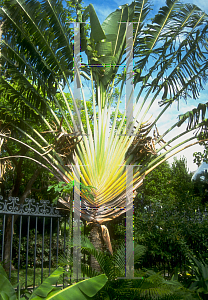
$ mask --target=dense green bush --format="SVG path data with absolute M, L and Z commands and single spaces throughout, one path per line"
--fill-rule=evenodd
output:
M 186 255 L 190 252 L 197 257 L 199 252 L 203 254 L 203 258 L 208 257 L 207 250 L 207 235 L 205 235 L 208 222 L 207 218 L 205 218 L 201 221 L 197 220 L 196 215 L 194 211 L 187 213 L 171 210 L 167 210 L 164 208 L 155 208 L 154 213 L 150 212 L 138 212 L 135 217 L 135 241 L 148 247 L 147 255 L 145 260 L 148 268 L 152 264 L 157 266 L 157 262 L 166 263 L 170 266 L 168 269 L 173 270 L 178 265 L 185 265 L 186 261 Z
M 189 264 L 187 258 L 187 254 L 192 253 L 196 258 L 200 252 L 204 259 L 208 258 L 208 237 L 207 233 L 208 219 L 204 211 L 206 206 L 204 206 L 199 195 L 194 188 L 194 184 L 191 180 L 192 175 L 187 172 L 185 159 L 178 160 L 180 161 L 175 160 L 171 168 L 166 162 L 150 173 L 145 179 L 143 186 L 139 190 L 134 204 L 134 241 L 147 247 L 147 251 L 143 261 L 143 267 L 149 268 L 154 266 L 159 270 L 164 270 L 174 273 L 174 268 L 178 265 L 180 271 L 189 270 Z M 119 241 L 125 240 L 125 219 L 114 223 L 112 244 L 115 249 Z M 138 264 L 137 267 L 142 267 Z
M 42 252 L 43 254 L 43 264 L 44 268 L 49 266 L 49 259 L 50 239 L 50 235 L 48 234 L 47 233 L 44 237 L 44 251 L 42 251 L 42 234 L 37 234 L 36 249 L 36 267 L 41 267 L 42 265 Z M 29 238 L 28 259 L 28 267 L 30 268 L 34 266 L 34 259 L 35 239 L 35 235 L 34 230 L 30 230 Z M 51 242 L 51 267 L 57 267 L 57 234 L 53 234 Z M 21 239 L 20 262 L 21 268 L 25 268 L 26 266 L 26 261 L 27 237 L 25 236 Z M 19 242 L 19 238 L 15 236 L 14 235 L 13 244 L 13 264 L 17 269 L 18 265 L 18 258 Z M 64 237 L 60 235 L 59 237 L 58 254 L 63 253 L 64 249 Z
M 192 253 L 195 257 L 199 257 L 198 254 L 201 253 L 204 259 L 208 258 L 208 238 L 206 233 L 207 231 L 208 221 L 207 217 L 204 217 L 202 222 L 198 217 L 194 210 L 187 212 L 182 212 L 174 210 L 168 210 L 167 207 L 162 208 L 155 206 L 153 212 L 149 210 L 137 211 L 134 216 L 134 241 L 147 247 L 147 251 L 144 257 L 142 266 L 148 268 L 157 267 L 157 270 L 163 270 L 165 264 L 168 271 L 172 274 L 176 266 L 179 266 L 179 270 L 183 271 L 184 269 L 188 270 L 188 262 L 186 258 L 188 253 Z M 125 240 L 125 223 L 123 222 L 114 225 L 114 239 L 111 241 L 115 249 L 120 240 Z M 141 265 L 137 265 L 137 267 L 141 267 Z

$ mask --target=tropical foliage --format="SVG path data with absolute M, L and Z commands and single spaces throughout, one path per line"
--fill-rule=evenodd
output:
M 197 295 L 193 292 L 191 292 L 182 285 L 178 280 L 178 269 L 169 281 L 163 278 L 159 272 L 155 272 L 152 270 L 145 269 L 135 270 L 135 279 L 125 278 L 125 245 L 124 241 L 118 246 L 113 256 L 96 249 L 86 236 L 82 238 L 82 251 L 86 250 L 90 254 L 95 256 L 101 268 L 101 273 L 103 273 L 107 276 L 108 280 L 106 284 L 96 295 L 96 299 L 106 299 L 110 300 L 117 299 L 121 300 L 124 299 L 146 299 L 198 299 Z M 135 261 L 137 263 L 142 263 L 142 259 L 147 248 L 136 243 L 134 251 Z M 86 264 L 81 264 L 82 272 L 89 277 L 98 276 L 99 273 Z M 65 265 L 70 263 L 70 258 L 62 257 L 62 263 Z
M 192 267 L 196 276 L 196 277 L 194 280 L 194 282 L 192 282 L 189 288 L 191 290 L 195 290 L 199 295 L 203 297 L 203 299 L 206 299 L 208 292 L 208 266 L 202 258 L 201 261 L 197 260 L 195 257 L 191 256 L 190 255 L 190 259 L 192 262 Z
M 143 258 L 142 266 L 146 268 L 154 268 L 168 275 L 173 275 L 174 269 L 177 265 L 183 278 L 186 277 L 185 270 L 190 272 L 190 266 L 187 259 L 187 255 L 191 253 L 198 259 L 200 252 L 204 260 L 208 258 L 207 253 L 207 238 L 206 229 L 208 224 L 206 207 L 203 202 L 203 198 L 197 190 L 193 181 L 191 181 L 192 175 L 188 171 L 186 167 L 186 161 L 183 159 L 173 161 L 172 167 L 166 162 L 159 166 L 146 177 L 142 186 L 138 191 L 138 194 L 134 201 L 134 241 L 145 246 L 147 250 Z M 114 250 L 117 246 L 117 244 L 125 239 L 125 220 L 117 218 L 109 228 L 112 238 L 112 246 Z M 141 267 L 141 264 L 136 264 L 136 268 Z
M 0 89 L 2 97 L 13 107 L 9 114 L 5 109 L 2 119 L 6 120 L 31 142 L 26 142 L 11 136 L 7 137 L 12 141 L 25 146 L 31 152 L 25 158 L 37 163 L 52 173 L 58 181 L 68 183 L 74 179 L 72 164 L 75 165 L 83 185 L 95 187 L 93 191 L 93 199 L 82 194 L 82 217 L 89 222 L 102 223 L 113 219 L 124 213 L 123 207 L 126 203 L 126 165 L 134 164 L 133 184 L 135 190 L 144 182 L 142 178 L 172 155 L 193 144 L 184 145 L 195 137 L 186 139 L 185 135 L 204 124 L 199 122 L 186 131 L 165 142 L 164 138 L 174 128 L 181 125 L 182 121 L 177 122 L 162 135 L 154 127 L 174 101 L 187 100 L 189 96 L 197 98 L 207 76 L 207 15 L 195 5 L 181 3 L 175 0 L 167 0 L 165 6 L 160 9 L 153 19 L 149 21 L 150 4 L 148 0 L 139 0 L 124 5 L 109 15 L 101 25 L 91 4 L 82 12 L 80 2 L 76 6 L 77 22 L 85 22 L 90 17 L 90 29 L 82 23 L 80 27 L 81 49 L 87 55 L 87 62 L 82 62 L 81 74 L 76 79 L 81 92 L 80 106 L 84 112 L 86 119 L 86 127 L 77 114 L 77 102 L 72 91 L 70 83 L 73 78 L 73 31 L 70 22 L 75 7 L 64 8 L 62 2 L 57 0 L 38 1 L 34 0 L 21 1 L 17 0 L 7 2 L 1 7 L 2 27 L 1 68 Z M 129 59 L 125 56 L 127 29 L 126 22 L 133 22 L 134 86 L 138 88 L 135 102 L 140 105 L 134 108 L 135 117 L 131 128 L 132 136 L 127 135 L 125 113 L 117 126 L 117 118 L 127 72 L 124 67 L 120 72 L 119 65 L 126 63 Z M 93 105 L 93 128 L 91 128 L 82 77 L 90 82 Z M 161 111 L 156 119 L 150 122 L 147 121 L 147 113 L 160 97 Z M 113 120 L 111 123 L 112 94 L 117 83 L 120 90 Z M 42 121 L 46 128 L 44 133 L 31 126 L 30 118 L 35 118 L 37 123 Z M 16 114 L 22 109 L 23 119 L 18 125 L 14 122 Z M 185 140 L 176 146 L 166 148 L 183 135 Z M 73 101 L 73 109 L 63 91 L 69 92 Z M 1 132 L 0 137 L 6 136 Z M 50 114 L 49 120 L 46 114 Z
M 30 295 L 29 299 L 55 299 L 57 300 L 62 299 L 71 300 L 78 299 L 82 300 L 93 299 L 96 293 L 104 286 L 107 281 L 107 277 L 103 274 L 93 278 L 76 283 L 63 289 L 55 286 L 57 282 L 59 277 L 64 273 L 64 269 L 60 267 L 54 271 L 40 286 L 33 291 L 32 295 Z M 20 295 L 16 295 L 15 289 L 12 286 L 10 282 L 7 277 L 7 275 L 1 265 L 0 267 L 0 299 L 3 300 L 8 299 L 15 300 L 20 299 Z M 21 299 L 27 299 L 29 298 L 22 297 Z

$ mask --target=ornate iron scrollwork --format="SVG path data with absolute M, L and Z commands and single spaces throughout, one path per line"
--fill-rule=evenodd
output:
M 40 216 L 57 217 L 61 217 L 60 213 L 55 207 L 51 205 L 49 200 L 40 200 L 40 202 L 35 201 L 35 199 L 26 198 L 24 204 L 20 204 L 19 202 L 19 198 L 17 197 L 9 197 L 8 200 L 2 198 L 4 197 L 0 196 L 0 213 L 7 214 L 29 215 Z

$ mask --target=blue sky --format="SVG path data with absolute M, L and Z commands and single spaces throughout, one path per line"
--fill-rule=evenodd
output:
M 161 134 L 168 128 L 177 121 L 179 113 L 180 115 L 192 109 L 198 105 L 198 103 L 203 103 L 208 102 L 208 84 L 202 92 L 198 100 L 189 99 L 187 103 L 185 101 L 181 101 L 179 107 L 179 111 L 176 104 L 173 104 L 169 110 L 164 116 L 161 121 L 157 124 L 160 134 Z M 86 0 L 82 3 L 86 6 L 91 3 L 94 7 L 99 19 L 101 24 L 109 14 L 115 10 L 121 5 L 126 3 L 130 3 L 133 1 L 124 1 L 114 0 L 98 1 L 94 0 L 90 1 Z M 176 156 L 179 157 L 184 155 L 187 159 L 187 164 L 190 171 L 193 171 L 197 169 L 197 165 L 193 163 L 193 152 L 199 151 L 203 151 L 203 147 L 197 145 L 187 149 L 183 151 Z M 182 2 L 186 2 L 195 4 L 204 11 L 208 14 L 208 0 L 190 0 L 188 1 L 180 1 Z M 161 7 L 165 4 L 165 0 L 152 0 L 152 6 L 153 10 L 150 16 L 151 18 L 158 10 Z M 149 117 L 151 114 L 153 119 L 157 115 L 160 110 L 157 102 L 161 99 L 157 99 L 156 103 L 153 106 L 150 112 Z M 186 129 L 186 125 L 184 124 L 180 131 Z M 177 128 L 173 134 L 173 135 L 177 134 Z M 170 164 L 173 160 L 173 158 L 169 160 Z M 173 136 L 169 135 L 169 139 Z

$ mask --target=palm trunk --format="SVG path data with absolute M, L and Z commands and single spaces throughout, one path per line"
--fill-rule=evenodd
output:
M 97 250 L 103 250 L 103 247 L 101 235 L 101 229 L 100 225 L 93 223 L 92 226 L 90 233 L 90 240 L 91 242 Z M 99 272 L 101 272 L 101 270 L 100 266 L 98 262 L 92 254 L 91 257 L 91 267 L 95 270 Z

